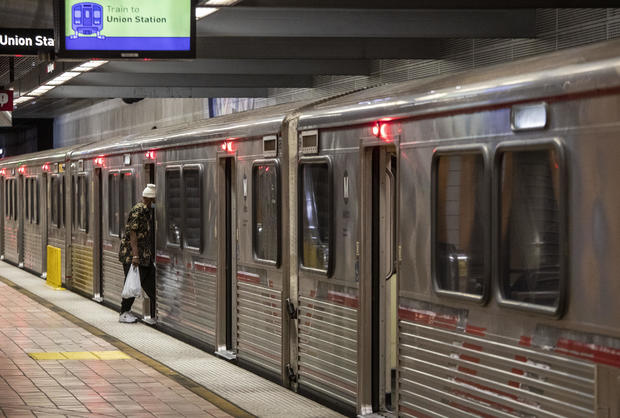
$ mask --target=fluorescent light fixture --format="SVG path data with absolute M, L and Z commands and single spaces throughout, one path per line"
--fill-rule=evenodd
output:
M 34 96 L 36 97 L 40 96 L 53 89 L 56 86 L 43 85 L 34 90 L 27 94 L 30 96 Z
M 93 69 L 103 65 L 109 62 L 110 61 L 102 60 L 94 60 L 83 63 L 70 71 L 84 72 L 89 71 Z
M 57 86 L 63 84 L 67 81 L 81 74 L 80 73 L 80 72 L 67 71 L 51 80 L 46 83 L 46 85 L 51 86 Z
M 35 99 L 35 97 L 26 96 L 22 96 L 14 100 L 14 104 L 20 104 L 25 103 L 31 100 Z
M 213 7 L 196 7 L 196 20 L 199 20 L 219 10 L 219 8 Z
M 240 0 L 208 0 L 201 5 L 204 6 L 231 6 L 238 2 Z

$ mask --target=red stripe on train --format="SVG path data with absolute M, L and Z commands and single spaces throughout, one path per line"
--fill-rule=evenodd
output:
M 156 257 L 156 263 L 163 264 L 169 264 L 170 262 L 170 257 L 166 256 L 162 256 L 158 255 Z
M 354 308 L 358 308 L 359 305 L 357 297 L 348 295 L 340 292 L 332 291 L 328 291 L 327 300 L 338 304 L 344 306 Z
M 603 346 L 566 339 L 561 338 L 557 341 L 555 350 L 557 353 L 588 360 L 598 363 L 620 368 L 620 349 Z
M 408 320 L 418 323 L 451 329 L 456 329 L 458 318 L 453 316 L 444 315 L 440 315 L 430 311 L 424 311 L 407 308 L 401 306 L 399 309 L 399 319 Z
M 255 274 L 244 272 L 238 272 L 237 275 L 237 279 L 244 282 L 255 284 L 259 284 L 260 282 L 260 276 Z
M 198 271 L 215 274 L 217 271 L 217 267 L 209 264 L 197 263 L 196 261 L 194 264 L 194 269 Z
M 485 335 L 486 328 L 478 327 L 471 325 L 467 325 L 465 331 L 466 333 L 478 336 L 484 337 Z

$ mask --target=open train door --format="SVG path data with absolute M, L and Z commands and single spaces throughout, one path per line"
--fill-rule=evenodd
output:
M 371 143 L 362 149 L 362 176 L 360 201 L 360 305 L 358 325 L 359 338 L 358 359 L 358 412 L 362 415 L 394 412 L 397 362 L 396 326 L 397 302 L 397 284 L 395 256 L 396 240 L 396 194 L 397 164 L 396 149 L 393 144 L 377 146 Z
M 218 245 L 217 280 L 216 327 L 216 335 L 215 354 L 229 360 L 235 359 L 236 333 L 233 328 L 236 323 L 236 314 L 234 294 L 236 265 L 235 267 L 237 242 L 235 183 L 235 156 L 228 151 L 218 152 L 217 183 L 217 193 L 220 197 L 218 205 L 217 235 Z

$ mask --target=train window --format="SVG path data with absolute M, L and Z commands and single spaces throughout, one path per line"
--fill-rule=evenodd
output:
M 177 245 L 181 245 L 181 226 L 182 222 L 181 193 L 181 175 L 180 168 L 169 168 L 166 170 L 165 181 L 165 188 L 166 220 L 167 239 L 169 244 Z
M 78 202 L 78 195 L 77 176 L 72 176 L 71 182 L 72 184 L 72 220 L 72 226 L 73 228 L 77 228 L 78 209 L 79 209 Z
M 29 180 L 28 178 L 29 188 L 28 192 L 29 194 L 29 203 L 28 201 L 29 207 L 28 209 L 29 213 L 29 219 L 30 223 L 34 223 L 35 221 L 34 205 L 35 195 L 35 189 L 34 178 L 30 178 Z
M 433 230 L 432 263 L 434 286 L 437 293 L 476 300 L 480 300 L 487 295 L 490 268 L 488 224 L 489 192 L 488 178 L 485 174 L 485 155 L 482 148 L 477 147 L 436 149 L 433 159 L 433 219 L 432 226 Z
M 30 221 L 30 203 L 31 199 L 30 192 L 30 180 L 31 179 L 27 178 L 24 181 L 24 221 Z
M 300 205 L 301 217 L 300 221 L 301 237 L 301 264 L 303 268 L 315 270 L 325 274 L 329 274 L 330 268 L 331 253 L 330 242 L 332 238 L 331 227 L 332 213 L 330 169 L 328 162 L 323 159 L 302 162 L 300 169 Z
M 59 197 L 59 178 L 55 176 L 51 176 L 51 187 L 50 212 L 51 224 L 57 227 L 59 226 L 59 204 L 60 206 Z
M 183 236 L 185 246 L 200 250 L 201 246 L 202 228 L 202 211 L 201 204 L 202 200 L 201 181 L 201 171 L 199 166 L 188 166 L 183 168 L 183 181 L 184 221 Z
M 89 206 L 88 185 L 87 179 L 88 179 L 86 175 L 79 175 L 77 178 L 77 222 L 77 228 L 83 231 L 88 231 L 88 210 Z
M 279 263 L 280 239 L 280 206 L 279 183 L 279 172 L 277 162 L 273 160 L 271 161 L 259 161 L 254 164 L 253 169 L 253 187 L 252 191 L 253 207 L 253 242 L 254 256 L 257 260 L 277 264 Z
M 65 226 L 66 206 L 66 198 L 65 200 L 66 192 L 66 187 L 64 177 L 64 175 L 58 177 L 58 181 L 60 181 L 60 185 L 59 190 L 60 194 L 59 199 L 59 214 L 58 227 L 60 228 Z
M 124 235 L 125 225 L 127 220 L 130 212 L 134 204 L 134 186 L 133 177 L 131 172 L 123 172 L 120 181 L 120 198 L 119 207 L 121 211 L 120 216 L 120 233 Z
M 562 148 L 556 143 L 546 143 L 534 149 L 514 149 L 498 147 L 496 160 L 498 200 L 498 277 L 502 303 L 515 305 L 521 308 L 528 307 L 557 314 L 563 301 L 562 295 L 565 284 L 563 277 L 563 256 L 565 245 L 564 198 Z
M 12 200 L 13 205 L 12 212 L 13 220 L 17 220 L 18 218 L 18 191 L 16 179 L 12 179 L 12 195 L 13 193 Z
M 120 214 L 120 175 L 117 171 L 108 175 L 108 206 L 109 212 L 108 216 L 109 230 L 109 235 L 119 236 L 120 226 L 121 221 Z
M 40 188 L 39 179 L 35 177 L 34 182 L 34 186 L 35 184 L 34 191 L 35 198 L 34 201 L 34 209 L 35 223 L 38 224 L 40 223 Z

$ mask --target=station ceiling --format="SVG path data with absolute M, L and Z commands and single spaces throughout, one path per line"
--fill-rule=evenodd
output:
M 52 117 L 108 98 L 253 97 L 267 97 L 269 88 L 312 87 L 315 75 L 369 75 L 373 59 L 441 59 L 442 43 L 455 38 L 527 38 L 535 36 L 536 14 L 532 7 L 554 6 L 554 2 L 522 1 L 519 9 L 495 9 L 497 2 L 481 0 L 470 2 L 465 9 L 461 0 L 421 0 L 243 0 L 222 8 L 197 21 L 197 58 L 193 60 L 110 61 L 92 71 L 83 73 L 32 101 L 19 105 L 13 117 Z M 54 71 L 48 74 L 46 57 L 6 57 L 0 57 L 0 87 L 13 88 L 20 94 L 25 94 L 64 72 L 83 63 L 79 61 L 57 62 Z M 53 0 L 5 0 L 0 3 L 0 27 L 53 28 Z M 200 2 L 198 6 L 210 6 L 214 0 Z

